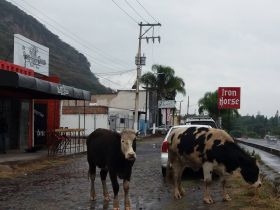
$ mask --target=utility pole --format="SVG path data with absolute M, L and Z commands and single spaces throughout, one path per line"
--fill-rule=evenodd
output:
M 181 123 L 181 104 L 183 101 L 182 99 L 181 101 L 177 101 L 180 103 L 179 108 L 179 126 Z
M 187 108 L 187 118 L 189 114 L 189 97 L 188 95 Z
M 141 21 L 139 24 L 140 28 L 138 48 L 138 50 L 137 54 L 135 58 L 135 63 L 137 67 L 136 87 L 136 89 L 135 106 L 134 123 L 134 130 L 137 131 L 138 129 L 138 118 L 139 100 L 139 86 L 141 74 L 141 69 L 142 65 L 145 65 L 146 56 L 141 56 L 141 43 L 142 39 L 146 39 L 147 43 L 148 43 L 150 39 L 154 42 L 157 38 L 160 43 L 160 36 L 155 37 L 154 34 L 154 27 L 157 26 L 161 26 L 161 24 L 160 23 L 152 24 L 146 23 L 148 24 L 143 24 Z M 152 28 L 152 36 L 145 36 L 145 37 L 143 36 L 149 32 Z M 147 27 L 147 28 L 143 33 L 142 30 L 145 27 Z

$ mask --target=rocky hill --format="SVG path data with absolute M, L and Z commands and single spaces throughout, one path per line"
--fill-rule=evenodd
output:
M 20 34 L 28 38 L 49 48 L 50 53 L 49 60 L 49 67 L 50 75 L 55 75 L 60 77 L 62 83 L 79 88 L 91 91 L 93 93 L 107 93 L 112 92 L 112 90 L 102 85 L 90 70 L 90 64 L 86 57 L 68 44 L 62 41 L 59 37 L 48 30 L 45 26 L 29 15 L 10 3 L 4 0 L 0 0 L 0 60 L 4 60 L 9 62 L 13 62 L 13 38 L 14 34 Z

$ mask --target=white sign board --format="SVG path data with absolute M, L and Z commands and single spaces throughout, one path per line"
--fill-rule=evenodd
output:
M 14 64 L 16 64 L 33 70 L 38 73 L 48 76 L 49 76 L 49 48 L 48 48 L 22 36 L 22 35 L 18 34 L 14 34 Z
M 158 102 L 158 108 L 175 108 L 175 100 L 161 100 L 159 101 Z

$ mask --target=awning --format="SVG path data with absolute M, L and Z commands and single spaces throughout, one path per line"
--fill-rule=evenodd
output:
M 36 99 L 64 99 L 69 100 L 67 99 L 76 100 L 90 100 L 91 96 L 90 92 L 84 90 L 61 84 L 51 82 L 25 75 L 15 72 L 6 71 L 4 70 L 0 70 L 0 95 L 7 95 L 7 93 L 11 94 L 15 93 L 17 95 L 21 95 L 22 97 L 26 97 Z

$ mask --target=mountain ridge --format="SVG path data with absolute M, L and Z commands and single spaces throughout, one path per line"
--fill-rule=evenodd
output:
M 13 41 L 14 34 L 19 34 L 49 48 L 49 70 L 50 76 L 58 76 L 63 84 L 90 91 L 93 94 L 100 94 L 111 93 L 113 90 L 102 85 L 96 77 L 90 70 L 90 64 L 87 58 L 81 53 L 73 47 L 62 40 L 48 29 L 36 19 L 30 15 L 29 15 L 14 5 L 4 0 L 0 0 L 0 60 L 4 60 L 13 63 L 13 51 L 14 39 Z

